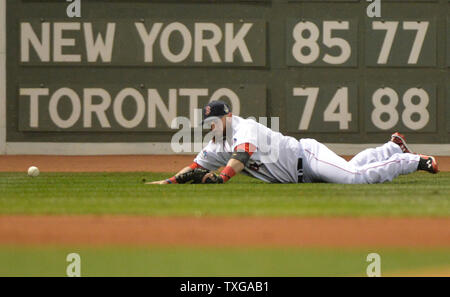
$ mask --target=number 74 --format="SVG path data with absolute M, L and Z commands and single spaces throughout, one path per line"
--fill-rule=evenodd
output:
M 348 87 L 340 87 L 336 92 L 332 99 L 325 110 L 323 116 L 323 120 L 326 122 L 339 122 L 339 130 L 345 130 L 349 129 L 349 123 L 352 119 L 352 114 L 348 112 Z M 308 130 L 314 108 L 318 97 L 319 89 L 318 87 L 313 87 L 311 88 L 293 88 L 293 96 L 306 96 L 306 102 L 301 119 L 299 125 L 298 130 Z

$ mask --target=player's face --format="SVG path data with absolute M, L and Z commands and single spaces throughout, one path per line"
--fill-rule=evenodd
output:
M 214 120 L 211 124 L 211 131 L 217 132 L 224 131 L 226 129 L 225 124 L 225 117 L 222 117 L 222 118 Z
M 225 136 L 226 134 L 226 121 L 227 117 L 225 116 L 221 117 L 223 118 L 217 119 L 211 123 L 211 131 L 218 135 L 221 135 Z

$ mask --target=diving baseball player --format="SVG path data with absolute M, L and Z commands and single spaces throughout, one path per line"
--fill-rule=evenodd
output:
M 356 155 L 353 159 L 347 161 L 314 139 L 302 139 L 298 140 L 292 137 L 282 135 L 253 120 L 234 116 L 226 103 L 219 101 L 213 101 L 203 108 L 203 123 L 211 123 L 211 130 L 215 136 L 197 156 L 191 165 L 182 169 L 174 176 L 165 180 L 148 183 L 150 184 L 203 183 L 225 183 L 238 173 L 243 173 L 270 183 L 304 183 L 321 182 L 347 184 L 364 184 L 381 183 L 392 180 L 397 176 L 411 173 L 420 170 L 437 173 L 438 167 L 435 157 L 415 154 L 410 151 L 402 134 L 398 133 L 392 134 L 390 141 L 379 147 L 365 150 Z M 218 174 L 213 172 L 224 165 L 224 169 Z

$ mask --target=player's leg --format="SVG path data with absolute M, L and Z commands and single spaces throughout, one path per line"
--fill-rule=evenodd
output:
M 358 175 L 356 179 L 355 178 L 355 183 L 382 183 L 388 181 L 392 181 L 396 177 L 400 175 L 405 175 L 417 171 L 419 168 L 419 163 L 421 159 L 419 155 L 407 153 L 399 153 L 392 155 L 389 159 L 381 161 L 370 163 L 360 167 L 356 168 Z
M 352 163 L 348 162 L 343 158 L 339 156 L 324 145 L 313 139 L 301 139 L 300 142 L 302 154 L 304 171 L 304 182 L 325 182 L 334 183 L 351 184 L 355 183 L 356 177 L 358 173 L 356 168 Z
M 437 163 L 435 157 L 408 153 L 399 153 L 393 155 L 387 160 L 368 164 L 364 166 L 357 168 L 357 170 L 360 174 L 356 181 L 359 183 L 380 183 L 393 180 L 397 176 L 411 173 L 419 170 L 423 170 L 431 173 L 435 173 L 439 172 Z
M 407 174 L 420 170 L 425 170 L 432 173 L 437 173 L 437 163 L 433 157 L 419 155 L 407 153 L 396 153 L 386 160 L 370 163 L 363 166 L 356 166 L 352 163 L 340 157 L 329 149 L 324 145 L 312 139 L 301 139 L 300 142 L 303 152 L 304 164 L 304 171 L 307 182 L 323 182 L 349 184 L 380 183 L 391 180 L 400 175 Z
M 364 166 L 364 165 L 376 162 L 387 160 L 395 154 L 402 153 L 401 148 L 396 144 L 390 141 L 383 145 L 375 148 L 370 148 L 360 152 L 352 158 L 349 162 L 358 167 Z
M 400 153 L 411 153 L 406 143 L 406 139 L 401 133 L 395 132 L 391 137 L 390 141 L 379 147 L 375 148 L 370 148 L 363 151 L 359 153 L 350 160 L 351 163 L 356 166 L 363 166 L 370 163 L 387 160 L 395 154 Z

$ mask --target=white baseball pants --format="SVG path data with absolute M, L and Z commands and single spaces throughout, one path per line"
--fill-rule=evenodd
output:
M 304 182 L 322 182 L 346 184 L 364 184 L 381 183 L 392 180 L 396 177 L 403 174 L 408 174 L 416 171 L 419 163 L 420 157 L 414 154 L 403 153 L 398 145 L 390 141 L 379 147 L 362 151 L 349 161 L 339 156 L 322 144 L 313 139 L 300 139 L 300 156 L 303 160 Z

